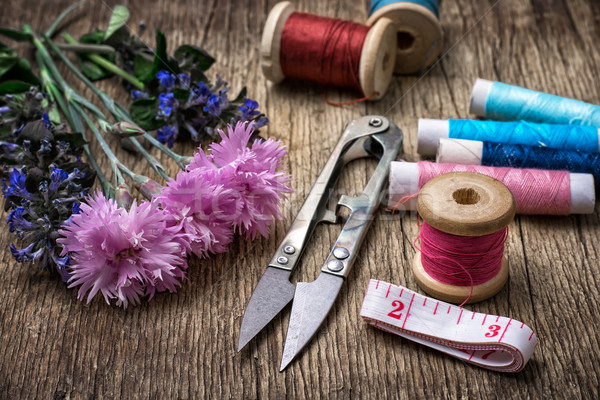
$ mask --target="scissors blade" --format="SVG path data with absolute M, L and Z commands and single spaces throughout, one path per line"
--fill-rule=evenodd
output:
M 338 276 L 322 272 L 315 281 L 309 282 L 301 282 L 297 283 L 285 344 L 280 371 L 283 371 L 288 365 L 305 346 L 311 339 L 327 316 L 337 296 L 344 281 L 343 277 Z
M 238 352 L 268 324 L 293 298 L 295 286 L 289 280 L 291 271 L 268 266 L 257 285 L 248 303 L 241 325 L 238 346 Z

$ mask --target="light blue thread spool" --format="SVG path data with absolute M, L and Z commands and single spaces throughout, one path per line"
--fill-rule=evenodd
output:
M 449 120 L 449 138 L 476 140 L 507 144 L 535 146 L 586 152 L 599 152 L 598 129 L 594 127 L 571 125 L 559 125 L 534 123 L 522 121 L 516 122 L 502 122 L 490 120 Z
M 600 152 L 600 145 L 599 140 L 600 132 L 598 128 L 590 126 L 543 124 L 524 121 L 508 122 L 489 120 L 446 120 L 420 119 L 418 125 L 418 146 L 417 151 L 424 156 L 435 156 L 439 140 L 447 138 L 473 140 L 516 145 L 523 145 L 552 148 L 565 150 L 597 153 Z
M 371 0 L 370 15 L 366 23 L 370 27 L 378 20 L 382 18 L 389 18 L 395 24 L 398 34 L 398 45 L 396 60 L 395 72 L 399 74 L 413 74 L 423 70 L 432 64 L 441 52 L 443 45 L 443 34 L 439 18 L 439 0 L 415 0 L 411 1 Z
M 494 82 L 478 79 L 474 85 L 470 108 L 471 113 L 488 118 L 500 120 L 523 120 L 556 124 L 567 124 L 600 127 L 600 106 L 591 104 L 576 100 L 552 95 L 498 82 Z

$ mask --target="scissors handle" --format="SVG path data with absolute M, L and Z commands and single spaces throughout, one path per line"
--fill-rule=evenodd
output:
M 338 206 L 344 206 L 350 209 L 351 213 L 346 222 L 322 268 L 322 271 L 343 277 L 347 277 L 372 221 L 376 210 L 380 204 L 383 193 L 388 180 L 390 163 L 396 158 L 402 146 L 402 131 L 392 123 L 385 133 L 378 134 L 371 137 L 371 147 L 380 146 L 372 151 L 381 153 L 380 160 L 372 176 L 366 186 L 362 194 L 356 197 L 342 196 L 338 202 Z
M 304 202 L 295 219 L 270 262 L 268 266 L 291 271 L 295 268 L 316 225 L 322 221 L 335 222 L 337 215 L 326 207 L 334 193 L 334 187 L 345 164 L 354 159 L 376 155 L 372 152 L 380 150 L 371 146 L 372 138 L 388 131 L 392 125 L 392 130 L 400 130 L 382 116 L 366 116 L 354 120 L 349 123 Z M 382 154 L 389 157 L 391 153 L 387 142 L 381 142 L 383 146 Z

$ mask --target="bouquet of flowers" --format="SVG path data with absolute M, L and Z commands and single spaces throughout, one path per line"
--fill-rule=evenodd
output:
M 28 63 L 7 46 L 0 44 L 0 50 L 12 58 L 0 72 L 0 158 L 3 164 L 2 183 L 9 228 L 21 242 L 22 248 L 11 245 L 11 252 L 17 261 L 39 263 L 44 269 L 57 272 L 69 287 L 79 287 L 78 297 L 90 301 L 100 292 L 108 304 L 126 307 L 164 291 L 175 292 L 185 276 L 188 256 L 204 257 L 224 251 L 237 233 L 253 240 L 258 234 L 267 236 L 272 225 L 283 216 L 280 210 L 282 202 L 292 190 L 283 163 L 287 150 L 279 140 L 258 138 L 255 131 L 268 122 L 255 101 L 247 98 L 244 89 L 234 100 L 228 100 L 228 86 L 219 76 L 213 85 L 204 74 L 214 61 L 205 51 L 190 45 L 179 46 L 173 58 L 167 56 L 164 35 L 157 30 L 157 47 L 151 50 L 125 28 L 129 13 L 125 7 L 116 7 L 106 30 L 84 35 L 79 42 L 65 33 L 66 42 L 59 46 L 52 38 L 65 16 L 74 9 L 74 5 L 61 14 L 45 33 L 39 37 L 28 24 L 20 31 L 0 28 L 0 34 L 16 40 L 28 41 L 33 45 L 40 74 L 39 79 L 32 73 Z M 110 148 L 105 133 L 117 137 L 146 160 L 165 185 L 137 173 L 120 161 Z M 113 73 L 121 76 L 134 99 L 128 110 L 96 87 L 92 81 L 105 78 Z M 110 117 L 74 90 L 61 75 L 49 52 L 54 52 L 104 104 Z M 175 153 L 171 148 L 182 132 L 197 142 L 207 135 L 213 140 L 206 153 L 200 146 L 191 157 Z M 174 179 L 168 176 L 164 167 L 140 142 L 141 137 L 171 158 L 181 169 Z M 86 131 L 91 132 L 109 161 L 114 181 L 109 181 L 91 153 Z M 78 55 L 79 68 L 67 57 L 60 48 L 86 52 Z M 144 198 L 141 202 L 133 197 L 128 179 Z M 72 133 L 60 121 L 60 111 L 66 120 Z M 102 188 L 92 191 L 96 177 Z M 157 129 L 157 138 L 148 132 Z

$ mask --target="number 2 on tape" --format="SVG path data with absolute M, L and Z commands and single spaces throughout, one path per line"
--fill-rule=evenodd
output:
M 537 338 L 531 329 L 525 324 L 509 318 L 473 312 L 457 306 L 439 301 L 413 292 L 406 288 L 371 279 L 364 299 L 361 315 L 368 323 L 382 330 L 390 332 L 441 351 L 484 368 L 504 372 L 516 372 L 522 369 L 532 355 L 537 343 Z

